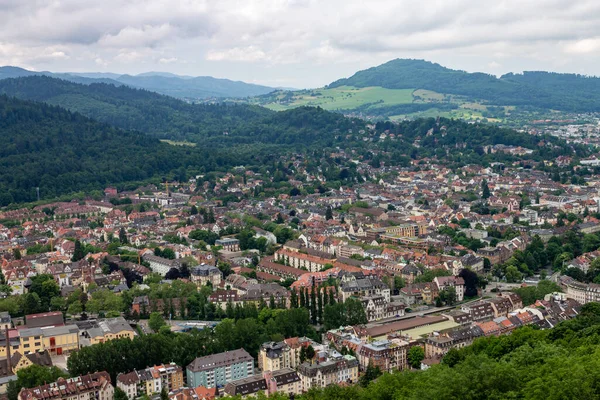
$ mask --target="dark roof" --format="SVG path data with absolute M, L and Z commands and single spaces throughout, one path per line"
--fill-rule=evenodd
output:
M 197 358 L 187 366 L 187 369 L 193 372 L 205 371 L 229 365 L 245 362 L 253 362 L 254 360 L 248 352 L 242 348 L 235 350 Z
M 243 396 L 256 393 L 262 390 L 263 391 L 267 389 L 266 379 L 259 375 L 254 376 L 242 379 L 227 383 L 224 389 L 224 392 L 232 396 L 239 395 Z

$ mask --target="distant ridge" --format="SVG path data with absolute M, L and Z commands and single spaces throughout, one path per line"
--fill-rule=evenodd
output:
M 111 73 L 56 73 L 45 71 L 38 72 L 12 66 L 0 67 L 0 79 L 17 78 L 38 75 L 48 76 L 82 84 L 101 83 L 112 84 L 116 86 L 127 85 L 136 88 L 141 88 L 151 91 L 179 98 L 192 99 L 223 98 L 241 98 L 261 95 L 273 92 L 275 88 L 225 79 L 221 79 L 205 76 L 199 77 L 183 76 L 162 72 L 149 72 L 137 75 L 123 75 Z

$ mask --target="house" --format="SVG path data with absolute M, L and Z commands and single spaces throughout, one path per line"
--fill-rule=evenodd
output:
M 358 379 L 359 362 L 355 357 L 348 355 L 336 357 L 323 362 L 316 363 L 304 362 L 298 368 L 298 373 L 301 380 L 302 392 L 307 391 L 314 387 L 319 388 L 342 383 L 356 383 Z
M 240 250 L 239 244 L 239 240 L 234 238 L 222 238 L 215 241 L 215 246 L 220 246 L 224 249 L 223 250 L 231 252 L 235 252 Z
M 465 287 L 465 283 L 463 277 L 449 276 L 443 276 L 441 277 L 435 277 L 433 282 L 436 284 L 438 293 L 442 291 L 450 288 L 454 288 L 456 293 L 456 301 L 459 302 L 463 301 L 464 297 Z
M 291 368 L 295 369 L 300 363 L 300 347 L 293 348 L 284 341 L 280 342 L 266 342 L 261 345 L 258 356 L 258 368 L 264 371 L 275 371 L 286 368 Z
M 148 252 L 142 256 L 142 259 L 147 262 L 148 262 L 152 271 L 164 276 L 172 268 L 179 269 L 181 266 L 179 260 L 172 260 L 157 256 L 150 252 Z
M 255 375 L 229 382 L 225 386 L 223 391 L 226 396 L 239 396 L 243 398 L 250 396 L 254 396 L 261 392 L 265 395 L 267 395 L 267 385 L 266 381 L 262 375 Z
M 350 279 L 342 282 L 339 289 L 341 299 L 344 303 L 349 298 L 353 296 L 358 297 L 381 295 L 388 303 L 390 300 L 390 288 L 377 277 L 366 278 Z
M 191 273 L 190 278 L 192 282 L 196 283 L 197 286 L 206 286 L 209 281 L 212 287 L 218 287 L 222 281 L 223 275 L 221 271 L 217 267 L 209 265 L 204 264 L 191 269 Z
M 378 367 L 383 371 L 391 372 L 395 370 L 402 370 L 407 368 L 407 352 L 409 348 L 409 343 L 400 339 L 395 338 L 390 340 L 379 340 L 371 343 L 367 343 L 359 345 L 356 352 L 361 369 L 364 370 L 370 365 Z
M 106 372 L 97 372 L 95 373 L 66 379 L 61 378 L 55 382 L 31 388 L 23 388 L 19 393 L 18 400 L 70 400 L 74 399 L 81 400 L 112 400 L 114 395 L 114 388 L 111 382 L 110 375 Z
M 174 363 L 150 367 L 139 371 L 135 370 L 131 372 L 117 375 L 117 386 L 124 391 L 131 400 L 135 399 L 144 395 L 150 396 L 160 393 L 164 387 L 168 393 L 181 389 L 184 385 L 183 372 L 182 368 Z

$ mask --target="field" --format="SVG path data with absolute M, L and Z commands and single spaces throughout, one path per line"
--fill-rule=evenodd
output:
M 403 89 L 399 90 L 377 87 L 357 88 L 345 86 L 331 89 L 324 89 L 304 90 L 293 92 L 278 92 L 276 96 L 267 98 L 263 105 L 268 108 L 278 111 L 301 106 L 319 106 L 327 110 L 347 110 L 356 108 L 366 104 L 378 103 L 380 105 L 385 105 L 408 104 L 413 102 L 412 89 Z
M 314 89 L 294 91 L 279 91 L 250 99 L 252 103 L 260 105 L 276 111 L 281 111 L 302 106 L 318 106 L 330 111 L 354 112 L 361 117 L 372 118 L 386 118 L 394 121 L 408 119 L 435 117 L 439 116 L 467 120 L 478 120 L 486 118 L 490 122 L 503 122 L 505 116 L 497 112 L 491 113 L 487 106 L 476 99 L 468 99 L 463 96 L 445 94 L 423 89 L 388 89 L 380 87 L 371 87 L 359 88 L 348 86 Z M 515 107 L 503 107 L 504 113 L 510 113 Z M 421 109 L 411 109 L 410 104 L 421 105 Z M 449 109 L 447 105 L 454 105 L 455 109 Z M 393 106 L 399 106 L 396 111 Z
M 171 145 L 178 146 L 184 146 L 195 147 L 196 145 L 196 143 L 189 142 L 185 141 L 176 141 L 164 139 L 161 139 L 160 141 Z

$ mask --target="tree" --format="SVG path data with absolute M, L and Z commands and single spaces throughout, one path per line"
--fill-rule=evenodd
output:
M 465 268 L 460 271 L 458 276 L 463 278 L 465 282 L 465 297 L 473 297 L 477 295 L 477 289 L 479 280 L 477 274 L 468 268 Z
M 516 266 L 512 265 L 509 265 L 506 269 L 505 275 L 507 282 L 515 283 L 520 282 L 523 278 L 523 276 Z
M 113 400 L 129 400 L 127 395 L 121 388 L 117 387 L 115 387 L 114 390 Z
M 348 325 L 356 325 L 365 324 L 368 322 L 367 318 L 366 313 L 362 305 L 361 301 L 355 298 L 350 298 L 344 303 L 345 309 L 346 321 Z
M 491 196 L 490 191 L 487 180 L 485 179 L 483 179 L 482 184 L 482 197 L 483 199 L 487 199 Z
M 167 391 L 166 386 L 163 386 L 160 393 L 160 400 L 169 400 L 168 392 Z
M 75 241 L 75 246 L 72 258 L 72 261 L 78 261 L 84 258 L 86 256 L 85 255 L 81 242 L 78 240 Z
M 128 240 L 126 232 L 124 228 L 125 227 L 121 227 L 119 231 L 119 240 L 121 244 L 127 244 L 128 242 Z
M 154 332 L 158 332 L 162 326 L 163 326 L 167 325 L 162 316 L 159 312 L 152 312 L 149 318 L 148 325 Z
M 314 347 L 313 349 L 312 345 L 308 345 L 310 346 L 307 346 L 305 351 L 306 359 L 312 360 L 315 356 L 316 353 Z
M 376 379 L 383 374 L 382 373 L 381 369 L 377 366 L 373 366 L 370 362 L 364 374 L 364 375 L 359 378 L 359 382 L 360 386 L 364 387 L 368 387 L 369 383 Z
M 198 213 L 198 207 L 197 209 L 196 205 L 192 205 L 190 212 L 191 215 L 197 215 Z
M 407 361 L 409 365 L 413 368 L 420 369 L 421 363 L 422 361 L 425 357 L 424 349 L 420 346 L 414 346 L 409 349 L 409 350 L 407 354 Z
M 455 287 L 447 287 L 439 292 L 439 299 L 444 303 L 447 305 L 453 305 L 455 304 L 457 300 L 457 296 Z
M 328 206 L 326 210 L 326 215 L 325 213 L 326 220 L 330 220 L 333 219 L 333 214 L 331 206 Z
M 14 248 L 13 251 L 13 255 L 16 261 L 21 259 L 21 253 L 19 248 Z

